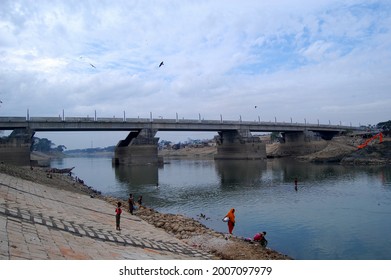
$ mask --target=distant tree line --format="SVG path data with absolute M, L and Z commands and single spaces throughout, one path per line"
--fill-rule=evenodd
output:
M 378 123 L 376 127 L 384 132 L 383 133 L 383 134 L 390 135 L 391 135 L 391 120 L 387 121 Z
M 32 151 L 47 152 L 45 153 L 52 152 L 62 152 L 66 149 L 67 149 L 64 145 L 60 145 L 56 146 L 55 145 L 52 141 L 46 138 L 42 138 L 34 137 L 33 138 L 31 149 Z
M 69 150 L 64 153 L 68 154 L 74 154 L 81 153 L 92 154 L 101 152 L 114 152 L 115 148 L 115 146 L 109 146 L 104 148 L 96 147 L 98 148 L 93 148 L 79 149 Z

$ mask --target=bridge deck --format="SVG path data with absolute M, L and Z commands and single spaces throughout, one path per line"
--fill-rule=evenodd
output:
M 240 130 L 248 130 L 254 132 L 301 132 L 306 130 L 320 132 L 340 132 L 349 130 L 356 131 L 363 130 L 358 127 L 335 125 L 300 123 L 270 122 L 252 121 L 214 120 L 169 119 L 129 118 L 93 118 L 87 117 L 83 118 L 73 117 L 69 117 L 62 119 L 59 117 L 33 117 L 29 119 L 22 117 L 0 117 L 0 130 L 11 130 L 21 128 L 28 128 L 37 131 L 138 131 L 144 129 L 154 129 L 160 131 L 217 131 Z

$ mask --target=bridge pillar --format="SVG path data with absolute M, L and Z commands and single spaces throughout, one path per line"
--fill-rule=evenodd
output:
M 138 165 L 157 164 L 159 163 L 158 152 L 158 142 L 159 138 L 155 137 L 157 130 L 149 129 L 143 129 L 140 131 L 134 131 L 130 132 L 128 136 L 123 140 L 119 141 L 115 149 L 115 152 L 113 160 L 113 164 L 118 165 Z
M 8 137 L 0 139 L 0 162 L 13 165 L 24 166 L 30 166 L 30 153 L 31 149 L 32 139 L 34 132 L 28 129 L 15 129 Z
M 287 143 L 302 143 L 306 142 L 306 136 L 304 132 L 286 132 L 284 133 L 283 134 L 284 138 L 284 142 Z
M 222 131 L 218 132 L 220 136 L 216 136 L 217 148 L 217 153 L 215 156 L 215 160 L 229 160 L 234 159 L 257 160 L 266 158 L 266 147 L 265 143 L 262 143 L 258 137 L 252 136 L 250 131 L 246 130 L 232 130 L 228 131 Z
M 280 144 L 279 151 L 280 156 L 297 156 L 306 155 L 312 153 L 317 152 L 325 148 L 327 145 L 326 141 L 322 140 L 321 136 L 315 133 L 308 131 L 302 132 L 284 132 L 283 135 L 284 143 Z

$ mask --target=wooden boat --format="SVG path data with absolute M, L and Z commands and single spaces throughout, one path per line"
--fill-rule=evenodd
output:
M 76 167 L 71 167 L 73 168 L 62 168 L 64 169 L 53 168 L 49 169 L 48 172 L 55 173 L 59 173 L 63 174 L 67 173 L 71 173 L 71 171 Z

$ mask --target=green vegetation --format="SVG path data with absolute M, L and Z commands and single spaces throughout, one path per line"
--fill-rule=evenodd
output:
M 93 148 L 79 149 L 69 150 L 65 152 L 65 153 L 69 155 L 76 154 L 86 154 L 103 153 L 113 153 L 115 149 L 115 146 L 107 146 L 109 147 L 101 148 Z
M 52 140 L 48 140 L 47 138 L 43 138 L 33 137 L 33 142 L 31 148 L 32 151 L 36 151 L 48 153 L 49 152 L 62 152 L 67 148 L 63 145 L 58 145 L 57 147 L 51 148 L 56 145 L 50 141 Z

